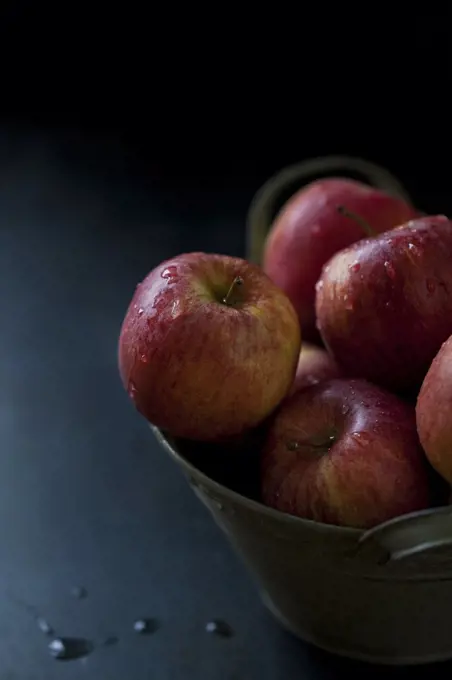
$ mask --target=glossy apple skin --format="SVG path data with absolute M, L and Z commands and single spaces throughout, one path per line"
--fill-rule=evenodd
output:
M 277 217 L 266 241 L 263 259 L 263 269 L 270 277 L 288 296 L 298 313 L 304 340 L 318 342 L 319 338 L 315 323 L 315 285 L 321 273 L 322 267 L 335 253 L 367 235 L 356 221 L 338 213 L 337 206 L 342 205 L 364 218 L 377 234 L 386 231 L 415 217 L 418 211 L 400 199 L 392 197 L 367 185 L 349 179 L 329 178 L 314 182 L 296 193 L 287 203 Z
M 434 359 L 427 373 L 418 396 L 416 407 L 417 426 L 420 440 L 427 456 L 434 469 L 452 485 L 452 336 L 443 345 Z
M 324 342 L 346 375 L 362 377 L 402 395 L 418 390 L 434 357 L 442 344 L 452 333 L 452 224 L 444 215 L 418 219 L 372 239 L 366 239 L 336 254 L 327 264 L 317 285 L 316 307 L 318 327 Z
M 303 343 L 301 349 L 294 381 L 290 394 L 306 387 L 325 380 L 341 377 L 341 373 L 339 367 L 331 356 L 327 351 L 315 345 L 307 343 Z
M 414 409 L 391 394 L 363 380 L 337 379 L 320 383 L 297 392 L 281 406 L 269 430 L 261 459 L 262 498 L 266 504 L 287 513 L 325 523 L 360 528 L 369 528 L 397 516 L 428 507 L 430 498 L 428 466 L 417 436 Z
M 238 258 L 202 253 L 187 253 L 169 260 L 156 267 L 137 288 L 124 319 L 119 341 L 119 368 L 123 383 L 139 412 L 152 423 L 176 437 L 209 441 L 235 436 L 256 425 L 273 411 L 292 385 L 300 348 L 300 331 L 297 316 L 289 300 L 258 267 Z M 222 302 L 236 276 L 244 280 L 233 295 L 234 304 L 227 305 Z

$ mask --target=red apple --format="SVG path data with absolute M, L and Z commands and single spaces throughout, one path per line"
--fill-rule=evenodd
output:
M 432 466 L 452 485 L 452 336 L 444 343 L 430 366 L 419 393 L 416 407 L 417 427 L 421 443 Z
M 300 331 L 297 316 L 289 300 L 258 267 L 238 258 L 202 253 L 182 254 L 161 264 L 151 272 L 137 289 L 124 319 L 119 342 L 119 367 L 123 383 L 138 410 L 151 422 L 174 436 L 207 441 L 235 436 L 256 425 L 272 412 L 291 387 L 298 359 L 300 346 Z
M 315 285 L 320 276 L 323 265 L 338 251 L 366 236 L 363 226 L 347 216 L 338 213 L 337 205 L 344 205 L 348 210 L 358 214 L 378 233 L 388 230 L 417 216 L 417 211 L 402 200 L 364 184 L 347 179 L 328 178 L 316 181 L 303 188 L 288 201 L 276 219 L 266 241 L 263 260 L 263 268 L 273 281 L 288 295 L 298 313 L 304 340 L 318 341 L 318 334 L 315 325 Z
M 291 391 L 293 393 L 305 387 L 315 384 L 324 380 L 340 377 L 340 370 L 333 358 L 323 349 L 312 344 L 304 343 L 301 349 L 294 381 Z
M 365 378 L 399 393 L 407 393 L 419 389 L 431 362 L 442 344 L 452 333 L 452 224 L 445 216 L 422 217 L 372 239 L 365 239 L 336 254 L 325 267 L 318 283 L 316 304 L 318 327 L 325 343 L 341 368 L 349 375 Z
M 325 523 L 360 528 L 369 528 L 399 515 L 428 507 L 430 494 L 428 468 L 417 434 L 414 409 L 391 394 L 363 380 L 338 379 L 321 383 L 297 392 L 281 406 L 268 433 L 261 460 L 261 479 L 263 500 L 268 505 L 284 512 Z

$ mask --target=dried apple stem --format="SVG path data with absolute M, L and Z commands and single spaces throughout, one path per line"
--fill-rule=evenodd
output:
M 368 237 L 372 237 L 376 235 L 375 231 L 372 228 L 366 220 L 356 213 L 348 209 L 342 205 L 337 206 L 337 211 L 342 215 L 355 221 L 364 231 Z
M 243 280 L 241 276 L 236 276 L 232 282 L 230 287 L 226 295 L 223 299 L 223 303 L 227 305 L 231 303 L 231 297 L 236 288 L 241 286 L 243 284 Z

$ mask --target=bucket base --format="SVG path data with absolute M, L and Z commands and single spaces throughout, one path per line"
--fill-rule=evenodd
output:
M 413 656 L 388 657 L 384 656 L 375 656 L 359 652 L 360 651 L 338 649 L 324 644 L 320 641 L 298 627 L 294 627 L 281 613 L 266 592 L 261 592 L 261 599 L 266 607 L 282 627 L 295 636 L 304 642 L 331 654 L 358 661 L 374 664 L 397 666 L 412 665 L 422 665 L 448 661 L 452 658 L 452 650 L 443 654 L 439 654 L 425 655 L 421 657 Z

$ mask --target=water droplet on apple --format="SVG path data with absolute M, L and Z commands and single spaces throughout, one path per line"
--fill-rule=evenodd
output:
M 134 401 L 136 397 L 137 391 L 137 389 L 135 384 L 133 381 L 129 381 L 128 388 L 128 394 L 130 398 Z
M 427 289 L 429 293 L 433 293 L 436 289 L 436 284 L 434 280 L 432 279 L 427 279 L 426 284 Z
M 347 294 L 345 294 L 343 299 L 344 301 L 344 306 L 346 310 L 351 311 L 353 310 L 353 303 L 349 298 Z
M 147 358 L 146 354 L 141 354 L 140 357 L 140 361 L 143 363 L 148 363 L 148 356 Z
M 144 309 L 140 307 L 137 312 L 137 313 L 140 317 L 144 312 Z
M 165 268 L 161 274 L 161 277 L 168 280 L 175 277 L 177 274 L 177 267 L 174 265 L 168 266 L 170 267 Z
M 384 264 L 384 266 L 389 277 L 389 278 L 394 279 L 396 275 L 396 273 L 394 267 L 391 262 L 387 261 L 385 261 Z
M 321 288 L 322 290 L 324 284 L 322 280 L 317 281 L 317 282 L 315 287 L 317 292 L 321 291 Z
M 364 445 L 368 443 L 369 441 L 369 437 L 367 433 L 363 432 L 352 432 L 352 437 L 358 441 L 360 445 Z
M 294 451 L 298 449 L 299 449 L 300 444 L 296 441 L 289 441 L 287 444 L 287 449 L 290 451 Z
M 171 315 L 174 319 L 179 313 L 180 309 L 180 300 L 175 300 L 172 305 L 171 311 Z
M 356 261 L 349 266 L 349 270 L 355 273 L 356 273 L 360 270 L 361 266 L 359 262 L 357 261 Z
M 420 253 L 418 247 L 414 244 L 410 242 L 408 245 L 408 250 L 412 255 L 419 256 Z

